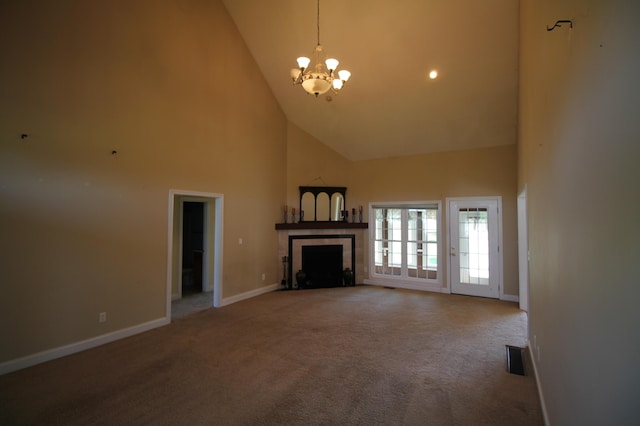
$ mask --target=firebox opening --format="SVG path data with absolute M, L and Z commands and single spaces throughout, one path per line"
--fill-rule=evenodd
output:
M 306 287 L 311 288 L 321 288 L 343 286 L 343 245 L 310 245 L 302 247 L 302 269 L 306 275 Z

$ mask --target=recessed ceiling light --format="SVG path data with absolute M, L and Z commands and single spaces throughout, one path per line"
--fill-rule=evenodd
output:
M 429 73 L 429 78 L 432 79 L 432 80 L 437 78 L 438 74 L 437 70 L 431 70 Z

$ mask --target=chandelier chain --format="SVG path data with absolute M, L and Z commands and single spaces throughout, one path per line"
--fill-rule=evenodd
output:
M 320 13 L 320 0 L 317 0 L 317 45 L 320 45 L 320 17 L 319 19 Z

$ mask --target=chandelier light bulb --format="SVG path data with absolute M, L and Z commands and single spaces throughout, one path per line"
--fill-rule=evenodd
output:
M 351 75 L 351 74 L 349 71 L 345 70 L 341 70 L 337 72 L 340 79 L 341 80 L 344 82 L 348 81 Z
M 338 60 L 333 58 L 330 58 L 325 61 L 328 71 L 332 72 L 337 69 L 339 62 Z
M 333 82 L 333 88 L 336 90 L 340 90 L 343 86 L 343 81 L 340 79 L 334 79 Z
M 309 58 L 305 57 L 300 57 L 296 59 L 300 69 L 306 69 L 308 66 L 311 60 Z

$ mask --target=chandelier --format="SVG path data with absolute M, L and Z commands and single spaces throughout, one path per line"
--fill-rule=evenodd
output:
M 312 59 L 305 57 L 301 57 L 297 58 L 298 68 L 291 69 L 291 75 L 294 85 L 301 84 L 304 90 L 308 93 L 317 96 L 325 93 L 331 89 L 334 93 L 338 92 L 349 78 L 351 74 L 348 70 L 339 70 L 336 77 L 336 70 L 339 63 L 337 59 L 331 58 L 325 59 L 326 55 L 320 43 L 320 26 L 319 22 L 320 8 L 320 0 L 317 0 L 317 43 L 312 54 L 316 64 L 312 67 L 308 67 Z

